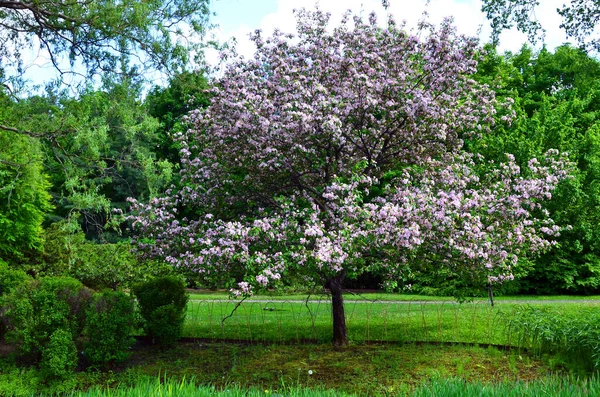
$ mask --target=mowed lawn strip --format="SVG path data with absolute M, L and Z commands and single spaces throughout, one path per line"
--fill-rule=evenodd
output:
M 444 302 L 456 302 L 456 298 L 450 297 L 409 294 L 374 292 L 367 292 L 353 291 L 344 294 L 344 301 L 391 301 L 408 302 L 412 301 L 419 302 L 423 301 Z M 596 295 L 585 296 L 577 295 L 553 295 L 549 296 L 527 295 L 521 295 L 517 296 L 500 296 L 494 297 L 495 302 L 510 301 L 542 302 L 551 301 L 595 301 L 600 302 L 600 296 Z M 330 296 L 326 293 L 306 294 L 284 294 L 273 293 L 269 294 L 260 294 L 254 295 L 246 300 L 253 301 L 262 301 L 266 300 L 281 301 L 305 301 L 307 297 L 311 300 L 329 300 Z M 232 299 L 229 293 L 224 291 L 209 291 L 189 290 L 190 294 L 190 300 L 230 300 Z M 488 297 L 474 297 L 473 302 L 489 302 Z

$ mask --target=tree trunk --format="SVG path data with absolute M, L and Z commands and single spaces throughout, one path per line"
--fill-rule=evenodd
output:
M 492 307 L 494 307 L 494 298 L 492 286 L 491 284 L 488 284 L 488 294 L 490 302 Z
M 346 346 L 348 344 L 347 331 L 345 319 L 344 306 L 342 292 L 342 284 L 346 274 L 346 270 L 343 270 L 336 276 L 327 281 L 325 287 L 330 290 L 332 298 L 333 333 L 333 341 L 334 347 L 339 348 Z

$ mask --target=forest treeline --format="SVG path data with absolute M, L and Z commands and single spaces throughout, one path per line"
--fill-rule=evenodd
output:
M 129 209 L 128 197 L 144 202 L 164 193 L 172 185 L 179 186 L 179 146 L 173 135 L 186 128 L 186 115 L 190 110 L 207 107 L 210 103 L 210 80 L 201 72 L 179 72 L 164 86 L 157 86 L 146 92 L 144 82 L 133 74 L 107 75 L 100 87 L 90 86 L 77 92 L 50 85 L 43 94 L 16 96 L 6 87 L 0 88 L 0 261 L 15 269 L 21 269 L 33 276 L 52 275 L 71 275 L 93 289 L 125 287 L 148 276 L 171 272 L 169 267 L 161 263 L 140 261 L 130 250 L 130 227 L 125 217 Z M 600 292 L 600 85 L 600 62 L 580 49 L 565 44 L 552 52 L 544 49 L 537 53 L 525 46 L 517 53 L 498 54 L 491 46 L 483 50 L 475 79 L 492 87 L 499 99 L 512 98 L 515 115 L 510 126 L 500 121 L 506 111 L 499 109 L 497 122 L 490 133 L 465 141 L 469 152 L 482 154 L 491 164 L 500 163 L 510 152 L 523 167 L 533 157 L 541 157 L 551 147 L 567 153 L 576 166 L 573 177 L 562 182 L 541 211 L 548 211 L 557 224 L 570 227 L 562 232 L 554 248 L 541 256 L 521 260 L 514 270 L 516 280 L 501 287 L 505 293 L 555 294 L 559 293 L 592 294 Z M 419 266 L 405 283 L 420 292 L 463 296 L 482 293 L 486 288 L 459 270 Z M 354 283 L 355 287 L 377 287 L 380 280 L 366 276 Z M 185 274 L 191 285 L 195 282 L 193 274 Z

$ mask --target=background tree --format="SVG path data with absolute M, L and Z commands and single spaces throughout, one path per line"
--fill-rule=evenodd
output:
M 532 159 L 523 173 L 509 155 L 506 162 L 491 168 L 482 158 L 463 152 L 463 138 L 485 131 L 493 121 L 496 103 L 492 92 L 471 78 L 476 71 L 477 41 L 457 35 L 447 22 L 439 30 L 423 25 L 425 40 L 406 33 L 390 19 L 386 27 L 380 28 L 373 14 L 367 22 L 356 16 L 350 29 L 348 13 L 340 26 L 328 33 L 328 16 L 318 11 L 298 13 L 298 39 L 279 32 L 265 40 L 259 32 L 253 37 L 258 49 L 253 59 L 233 61 L 216 86 L 209 108 L 189 114 L 190 129 L 180 136 L 182 172 L 181 186 L 144 205 L 134 201 L 137 249 L 146 257 L 160 258 L 180 269 L 193 269 L 206 279 L 224 279 L 235 294 L 248 295 L 257 289 L 277 286 L 281 280 L 292 276 L 329 289 L 332 299 L 334 345 L 343 346 L 347 341 L 342 292 L 343 281 L 369 271 L 383 274 L 391 287 L 413 267 L 422 264 L 463 268 L 482 275 L 487 282 L 495 283 L 512 278 L 512 268 L 524 248 L 535 252 L 551 245 L 545 237 L 557 234 L 560 229 L 542 212 L 535 211 L 565 173 L 565 163 L 551 151 L 540 161 Z M 510 118 L 510 111 L 504 110 L 504 119 Z
M 45 94 L 32 96 L 14 103 L 7 110 L 6 119 L 13 120 L 29 131 L 40 131 L 40 144 L 44 154 L 44 170 L 50 178 L 53 201 L 56 208 L 50 220 L 55 222 L 60 220 L 81 217 L 80 221 L 89 238 L 101 239 L 104 229 L 114 209 L 124 209 L 126 197 L 138 197 L 146 200 L 171 183 L 172 165 L 157 152 L 158 138 L 156 132 L 159 126 L 158 121 L 150 116 L 141 102 L 141 86 L 126 78 L 116 82 L 106 81 L 102 89 L 87 88 L 79 96 L 73 97 L 67 91 L 49 87 Z M 35 152 L 24 151 L 24 157 Z
M 529 158 L 540 155 L 551 147 L 569 153 L 577 168 L 573 178 L 563 181 L 553 193 L 553 198 L 543 205 L 559 224 L 571 225 L 572 229 L 564 231 L 556 240 L 560 248 L 549 252 L 521 267 L 523 271 L 520 288 L 524 293 L 596 293 L 600 285 L 600 259 L 598 225 L 600 221 L 600 168 L 600 148 L 598 144 L 598 112 L 600 108 L 600 63 L 582 50 L 565 45 L 557 48 L 553 54 L 544 49 L 537 54 L 525 46 L 519 53 L 499 56 L 492 50 L 480 65 L 477 80 L 493 84 L 498 96 L 509 96 L 515 99 L 514 108 L 518 115 L 510 126 L 497 124 L 492 134 L 485 135 L 482 139 L 469 142 L 470 150 L 483 154 L 488 158 L 500 161 L 506 152 L 514 153 L 518 165 L 525 166 Z
M 178 165 L 180 160 L 178 144 L 172 138 L 173 134 L 184 132 L 187 127 L 183 119 L 190 111 L 207 107 L 210 102 L 209 84 L 204 74 L 198 71 L 194 72 L 186 71 L 173 76 L 166 87 L 156 86 L 146 95 L 145 102 L 149 114 L 161 123 L 156 132 L 159 138 L 157 150 L 161 153 L 162 157 L 174 164 Z
M 102 232 L 108 222 L 113 209 L 123 208 L 125 198 L 131 196 L 149 198 L 170 182 L 171 164 L 156 154 L 158 122 L 146 112 L 141 100 L 142 84 L 147 84 L 153 78 L 187 70 L 193 56 L 200 56 L 201 39 L 209 17 L 208 0 L 142 1 L 74 1 L 59 2 L 23 1 L 0 1 L 0 60 L 2 64 L 0 79 L 3 88 L 0 115 L 1 140 L 11 144 L 0 147 L 3 183 L 2 194 L 7 194 L 9 204 L 0 211 L 0 218 L 12 224 L 1 229 L 4 236 L 31 248 L 41 248 L 41 221 L 54 222 L 66 219 L 79 219 L 88 238 L 99 240 L 115 238 Z M 46 83 L 45 91 L 41 91 L 24 79 L 32 61 L 28 51 L 50 61 L 58 77 Z M 56 210 L 49 215 L 48 190 Z M 32 178 L 26 182 L 24 174 Z
M 0 131 L 0 187 L 0 259 L 10 263 L 18 263 L 31 257 L 31 254 L 41 247 L 43 240 L 42 224 L 46 213 L 52 209 L 51 198 L 49 191 L 50 185 L 46 176 L 43 172 L 43 158 L 42 149 L 39 144 L 34 138 L 20 135 L 10 131 Z M 0 91 L 0 112 L 9 111 L 13 104 L 9 96 Z
M 492 39 L 494 43 L 498 42 L 500 33 L 506 29 L 510 29 L 514 24 L 521 31 L 527 34 L 530 42 L 535 43 L 539 38 L 544 30 L 541 23 L 535 18 L 535 9 L 541 3 L 537 0 L 483 0 L 482 10 L 490 21 L 493 30 Z M 595 28 L 600 18 L 600 2 L 587 0 L 571 0 L 556 10 L 563 18 L 560 28 L 564 29 L 568 37 L 576 39 L 580 44 L 596 51 L 600 49 L 600 40 L 596 35 Z

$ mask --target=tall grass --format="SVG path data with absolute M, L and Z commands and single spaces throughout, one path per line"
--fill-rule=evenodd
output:
M 492 383 L 470 382 L 459 379 L 435 379 L 411 391 L 398 391 L 390 389 L 378 395 L 393 396 L 426 397 L 436 396 L 455 397 L 531 397 L 537 396 L 570 397 L 600 396 L 600 380 L 595 377 L 586 379 L 553 377 L 542 380 L 531 382 L 512 382 Z M 194 384 L 193 379 L 177 381 L 158 378 L 143 378 L 133 386 L 121 386 L 111 389 L 95 387 L 84 392 L 80 391 L 64 395 L 71 397 L 199 397 L 277 397 L 314 397 L 355 396 L 339 391 L 281 387 L 277 389 L 245 389 L 237 386 L 233 386 L 220 390 L 210 386 L 201 386 Z
M 551 354 L 558 355 L 573 365 L 578 366 L 588 372 L 600 369 L 600 312 L 597 308 L 583 307 L 567 310 L 563 307 L 519 305 L 515 307 L 510 314 L 509 327 L 512 333 L 517 339 L 517 344 L 528 348 L 538 355 Z
M 420 387 L 410 394 L 411 397 L 429 397 L 433 396 L 456 397 L 536 397 L 541 396 L 564 397 L 577 397 L 600 396 L 600 382 L 598 378 L 579 379 L 571 378 L 562 378 L 554 377 L 545 380 L 530 382 L 505 382 L 497 384 L 485 384 L 478 382 L 468 382 L 458 379 L 435 380 Z
M 222 390 L 218 390 L 214 387 L 210 386 L 201 386 L 197 385 L 191 380 L 186 380 L 176 381 L 158 378 L 157 379 L 145 378 L 137 383 L 133 386 L 122 386 L 112 389 L 95 387 L 85 392 L 74 392 L 68 395 L 70 397 L 210 397 L 317 397 L 351 396 L 342 392 L 329 390 L 329 391 L 305 389 L 284 388 L 280 391 L 269 389 L 255 389 L 257 388 L 246 389 L 233 385 Z

